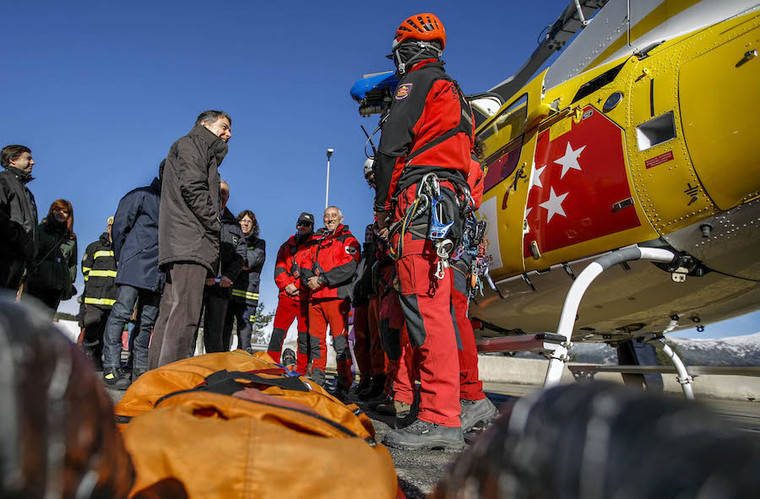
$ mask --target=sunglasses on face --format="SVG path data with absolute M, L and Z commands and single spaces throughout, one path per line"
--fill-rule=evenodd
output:
M 312 223 L 310 222 L 300 221 L 298 222 L 297 223 L 297 227 L 305 226 L 304 227 L 312 226 Z

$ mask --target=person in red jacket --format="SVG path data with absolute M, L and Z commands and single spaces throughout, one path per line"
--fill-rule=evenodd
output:
M 308 288 L 302 285 L 300 278 L 300 262 L 308 256 L 309 246 L 313 238 L 314 215 L 303 211 L 297 219 L 296 233 L 283 244 L 278 251 L 274 274 L 274 280 L 280 291 L 277 307 L 273 324 L 273 330 L 267 352 L 275 361 L 279 363 L 284 339 L 290 326 L 297 318 L 298 342 L 298 348 L 296 370 L 299 374 L 305 375 L 308 361 Z
M 451 311 L 453 282 L 449 259 L 461 232 L 463 192 L 470 191 L 466 181 L 470 169 L 473 144 L 473 119 L 471 110 L 458 85 L 444 71 L 441 56 L 446 43 L 446 34 L 441 21 L 433 14 L 426 13 L 408 17 L 397 29 L 392 46 L 399 82 L 383 126 L 381 139 L 375 159 L 376 194 L 374 207 L 380 234 L 389 237 L 395 256 L 401 303 L 410 339 L 418 354 L 420 379 L 420 404 L 417 419 L 408 427 L 388 432 L 383 442 L 395 448 L 461 450 L 464 446 L 460 417 L 460 393 L 457 335 Z
M 301 265 L 301 274 L 302 284 L 311 290 L 309 301 L 309 325 L 310 359 L 312 363 L 311 377 L 315 382 L 324 383 L 324 373 L 326 365 L 326 331 L 329 324 L 336 355 L 338 374 L 337 395 L 345 396 L 353 381 L 351 370 L 351 356 L 348 346 L 348 315 L 350 307 L 349 298 L 353 276 L 360 258 L 360 244 L 350 231 L 348 226 L 343 225 L 343 215 L 340 209 L 331 205 L 324 212 L 324 228 L 316 241 L 310 246 L 309 257 Z
M 479 241 L 470 242 L 470 247 L 464 248 L 459 257 L 452 261 L 453 279 L 452 300 L 457 331 L 459 339 L 460 392 L 461 424 L 463 432 L 468 432 L 480 421 L 490 422 L 498 413 L 497 409 L 482 390 L 482 383 L 479 378 L 477 349 L 473 327 L 468 315 L 469 300 L 473 286 L 472 275 L 472 263 L 477 253 Z M 482 202 L 483 186 L 483 172 L 481 164 L 473 152 L 467 180 L 471 196 L 471 210 L 477 210 Z

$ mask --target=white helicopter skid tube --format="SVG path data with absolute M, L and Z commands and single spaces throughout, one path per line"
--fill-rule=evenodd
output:
M 670 346 L 666 344 L 663 337 L 655 337 L 646 341 L 652 344 L 657 348 L 663 351 L 666 356 L 671 360 L 678 374 L 676 378 L 678 383 L 681 385 L 684 396 L 686 399 L 693 400 L 694 396 L 692 385 L 693 378 L 688 373 L 685 365 L 675 351 Z
M 564 337 L 564 341 L 553 350 L 547 370 L 543 387 L 549 387 L 559 384 L 564 366 L 568 360 L 568 351 L 571 345 L 571 339 L 573 328 L 580 303 L 586 291 L 593 281 L 605 270 L 613 266 L 624 262 L 636 260 L 649 260 L 667 263 L 674 261 L 677 256 L 673 251 L 665 249 L 634 246 L 611 252 L 600 257 L 586 267 L 576 278 L 566 296 L 561 313 L 557 331 L 557 334 Z

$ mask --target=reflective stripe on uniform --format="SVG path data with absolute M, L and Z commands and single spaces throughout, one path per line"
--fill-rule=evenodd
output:
M 89 267 L 82 267 L 82 271 L 84 278 L 84 280 L 86 283 L 89 277 L 89 273 L 91 270 L 91 268 Z
M 84 303 L 87 304 L 100 305 L 104 305 L 113 306 L 116 300 L 114 299 L 103 298 L 99 298 L 85 297 L 84 299 Z
M 111 277 L 115 278 L 117 274 L 117 271 L 113 270 L 90 270 L 89 273 L 89 277 Z
M 233 289 L 231 293 L 233 297 L 234 296 L 239 297 L 251 300 L 258 300 L 259 298 L 259 294 L 250 292 L 240 289 Z
M 115 253 L 111 250 L 99 250 L 101 251 L 96 251 L 93 255 L 93 259 L 96 259 L 100 257 L 113 257 Z

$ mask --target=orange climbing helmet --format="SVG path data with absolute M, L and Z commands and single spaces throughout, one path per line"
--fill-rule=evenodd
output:
M 446 39 L 446 34 L 442 23 L 437 16 L 431 13 L 424 13 L 411 16 L 402 22 L 396 31 L 393 43 L 394 48 L 400 44 L 407 40 L 419 40 L 428 42 L 436 40 L 441 43 L 441 49 L 445 49 Z

